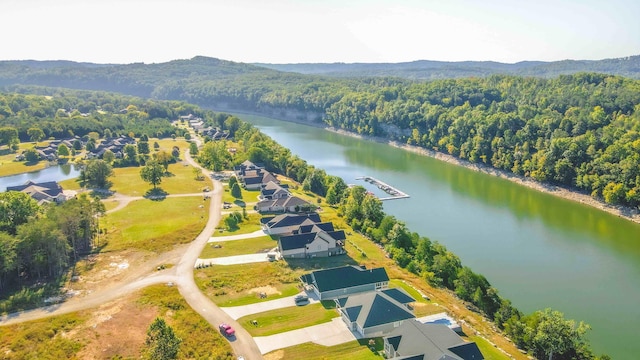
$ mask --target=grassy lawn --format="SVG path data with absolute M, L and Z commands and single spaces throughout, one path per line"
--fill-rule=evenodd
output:
M 340 315 L 334 310 L 327 310 L 319 303 L 302 306 L 295 306 L 278 309 L 261 313 L 248 315 L 237 320 L 252 336 L 266 336 L 306 327 L 328 322 Z M 252 325 L 253 320 L 257 321 L 257 326 Z
M 214 237 L 219 236 L 224 236 L 244 234 L 251 233 L 261 229 L 260 222 L 261 215 L 256 213 L 247 213 L 247 219 L 244 219 L 242 223 L 239 224 L 239 228 L 232 231 L 229 231 L 223 228 L 225 226 L 223 222 L 225 217 L 230 215 L 223 215 L 222 220 L 218 227 L 213 235 Z M 238 212 L 242 213 L 241 211 Z
M 184 165 L 180 163 L 175 164 L 170 164 L 168 170 L 171 175 L 163 177 L 161 184 L 157 186 L 169 194 L 199 193 L 206 187 L 211 187 L 210 182 L 194 180 L 193 167 Z M 111 190 L 130 196 L 142 196 L 153 187 L 141 179 L 140 174 L 142 167 L 126 167 L 124 168 L 114 168 L 114 176 L 110 178 L 113 184 Z
M 77 181 L 77 178 L 72 178 L 74 179 L 69 179 L 57 182 L 62 186 L 63 190 L 79 190 L 81 189 L 80 185 Z
M 299 277 L 306 272 L 302 270 L 293 271 L 282 261 L 269 262 L 222 266 L 214 266 L 196 270 L 194 276 L 197 286 L 215 303 L 222 307 L 244 305 L 294 295 L 300 291 L 298 287 L 300 284 Z M 258 297 L 258 292 L 265 292 L 268 296 L 264 300 Z
M 108 200 L 103 201 L 103 203 L 105 207 L 105 211 L 108 211 L 118 206 L 119 204 L 119 202 L 115 200 L 111 200 L 107 199 Z
M 511 358 L 506 355 L 501 351 L 495 347 L 485 339 L 479 336 L 470 336 L 468 340 L 475 342 L 479 348 L 485 360 L 507 360 Z
M 309 342 L 295 346 L 282 349 L 266 354 L 264 358 L 270 358 L 272 353 L 274 358 L 286 359 L 325 360 L 379 360 L 384 358 L 371 350 L 367 347 L 368 339 L 364 339 L 359 341 L 353 341 L 338 345 L 329 347 L 324 346 Z
M 191 242 L 201 231 L 208 220 L 207 203 L 202 208 L 198 207 L 204 204 L 200 197 L 185 197 L 183 198 L 168 198 L 161 201 L 143 200 L 134 201 L 122 210 L 105 216 L 101 226 L 107 227 L 107 236 L 108 244 L 105 250 L 121 250 L 133 248 L 159 252 L 170 249 L 173 245 Z
M 261 237 L 246 239 L 214 243 L 208 243 L 201 254 L 199 258 L 207 258 L 222 257 L 238 255 L 266 252 L 275 247 L 277 247 L 277 242 L 269 236 L 261 236 Z M 217 245 L 222 246 L 219 248 L 213 247 Z
M 413 305 L 414 313 L 416 317 L 420 317 L 440 313 L 445 311 L 444 309 L 434 304 L 430 301 L 425 300 L 418 292 L 415 288 L 399 279 L 391 279 L 389 283 L 389 288 L 401 288 L 414 298 L 417 300 Z
M 241 199 L 236 199 L 231 195 L 229 187 L 225 184 L 224 188 L 223 199 L 224 202 L 235 203 L 240 206 L 244 207 L 246 203 L 256 203 L 260 194 L 260 190 L 247 190 L 241 187 L 242 197 Z M 254 208 L 251 205 L 250 208 Z

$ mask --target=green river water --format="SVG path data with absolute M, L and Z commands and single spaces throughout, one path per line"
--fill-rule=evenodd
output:
M 330 174 L 340 176 L 348 183 L 366 184 L 355 179 L 360 176 L 372 176 L 392 185 L 411 196 L 407 199 L 384 201 L 384 211 L 405 222 L 410 230 L 442 243 L 462 259 L 463 264 L 484 275 L 499 291 L 502 296 L 511 300 L 521 310 L 527 313 L 548 307 L 561 311 L 568 318 L 585 321 L 593 327 L 588 336 L 596 353 L 606 353 L 614 359 L 638 359 L 640 352 L 640 343 L 637 339 L 640 314 L 640 225 L 575 202 L 565 200 L 524 187 L 505 180 L 386 145 L 334 133 L 318 128 L 252 115 L 238 114 L 242 119 L 252 123 L 294 153 Z

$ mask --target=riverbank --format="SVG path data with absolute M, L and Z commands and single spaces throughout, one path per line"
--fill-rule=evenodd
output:
M 292 122 L 323 129 L 351 137 L 382 143 L 429 157 L 475 171 L 505 179 L 529 188 L 598 209 L 618 217 L 640 224 L 640 210 L 628 207 L 611 205 L 581 192 L 549 184 L 544 184 L 529 178 L 482 164 L 474 163 L 443 153 L 416 146 L 406 144 L 379 137 L 362 135 L 328 126 L 324 123 L 307 120 L 303 120 L 303 116 L 293 112 L 281 111 L 278 115 L 255 112 L 232 110 L 226 110 L 235 113 L 271 117 L 275 119 Z
M 589 195 L 565 188 L 549 184 L 544 184 L 529 178 L 485 165 L 471 162 L 446 154 L 427 149 L 398 142 L 378 137 L 360 135 L 340 129 L 329 127 L 325 127 L 326 130 L 344 135 L 376 142 L 387 144 L 391 146 L 434 158 L 441 161 L 460 166 L 475 171 L 505 179 L 529 188 L 593 207 L 619 217 L 636 223 L 640 223 L 640 211 L 629 207 L 611 205 L 594 198 Z

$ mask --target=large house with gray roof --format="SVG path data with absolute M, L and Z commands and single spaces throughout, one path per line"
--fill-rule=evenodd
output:
M 415 320 L 409 320 L 403 322 L 400 326 L 395 329 L 388 335 L 383 338 L 384 344 L 385 359 L 402 360 L 480 360 L 484 358 L 477 345 L 473 342 L 466 342 L 452 330 L 445 325 L 441 324 L 424 324 Z
M 339 267 L 314 271 L 301 277 L 302 282 L 307 286 L 310 287 L 320 300 L 330 300 L 345 297 L 354 294 L 377 290 L 382 290 L 388 288 L 389 278 L 384 268 L 367 269 L 363 267 L 352 265 Z
M 403 324 L 405 320 L 416 319 L 413 311 L 409 304 L 416 300 L 400 289 L 385 289 L 378 291 L 371 291 L 340 298 L 335 300 L 337 309 L 350 330 L 363 337 L 371 337 L 382 336 L 388 334 Z
M 25 184 L 16 186 L 8 186 L 6 191 L 19 191 L 27 194 L 40 204 L 53 202 L 54 203 L 60 203 L 76 196 L 76 191 L 64 191 L 58 183 L 54 181 L 38 183 L 28 180 Z
M 270 235 L 275 235 L 292 234 L 296 231 L 303 225 L 312 225 L 321 222 L 320 217 L 317 213 L 311 213 L 307 214 L 283 214 L 275 216 L 263 217 L 261 220 L 261 226 L 264 232 Z
M 278 239 L 278 249 L 282 258 L 299 258 L 326 257 L 344 254 L 344 243 L 346 236 L 343 230 L 334 230 L 332 222 L 327 222 L 300 226 L 292 235 L 283 236 Z

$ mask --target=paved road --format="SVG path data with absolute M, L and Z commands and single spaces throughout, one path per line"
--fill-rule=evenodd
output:
M 236 330 L 236 336 L 230 343 L 236 355 L 243 355 L 245 359 L 252 360 L 263 359 L 260 350 L 249 333 L 201 292 L 195 283 L 193 274 L 195 262 L 204 247 L 211 237 L 220 219 L 223 188 L 221 182 L 212 180 L 214 187 L 214 191 L 209 193 L 212 198 L 210 202 L 210 216 L 205 228 L 189 246 L 175 267 L 166 271 L 149 275 L 124 284 L 117 284 L 110 288 L 97 291 L 81 299 L 75 299 L 64 303 L 26 311 L 10 314 L 0 317 L 0 325 L 6 325 L 58 315 L 96 307 L 104 303 L 153 284 L 172 282 L 177 285 L 180 292 L 190 306 L 211 324 L 215 329 L 222 321 L 231 324 Z M 190 156 L 188 149 L 185 154 L 185 159 L 193 166 L 200 167 Z M 193 196 L 193 194 L 180 194 L 180 196 Z

